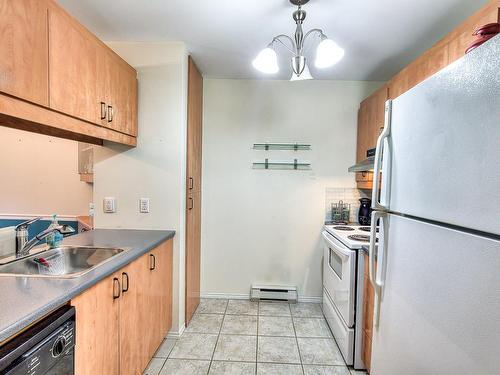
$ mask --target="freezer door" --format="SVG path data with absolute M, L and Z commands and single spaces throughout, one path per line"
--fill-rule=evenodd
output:
M 389 197 L 386 209 L 391 211 L 489 233 L 500 234 L 500 149 L 500 34 L 461 59 L 393 101 L 390 130 L 383 152 L 383 164 L 391 165 L 388 173 L 383 174 L 382 197 L 389 187 Z
M 377 265 L 381 283 L 380 307 L 378 325 L 373 328 L 372 375 L 453 375 L 498 374 L 500 330 L 500 242 L 395 215 L 387 215 L 381 220 L 388 231 L 378 249 L 380 254 Z

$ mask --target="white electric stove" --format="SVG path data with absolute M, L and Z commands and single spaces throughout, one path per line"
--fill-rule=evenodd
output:
M 324 252 L 323 271 L 323 311 L 337 343 L 346 363 L 357 369 L 366 369 L 362 357 L 362 341 L 364 286 L 364 269 L 365 265 L 362 247 L 369 244 L 370 227 L 355 225 L 325 225 L 322 235 Z
M 370 230 L 370 226 L 348 225 L 325 225 L 324 228 L 327 232 L 339 240 L 344 244 L 351 249 L 361 249 L 362 246 L 367 246 L 369 243 Z

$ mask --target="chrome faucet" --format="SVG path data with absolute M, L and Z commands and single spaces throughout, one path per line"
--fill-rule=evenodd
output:
M 37 217 L 24 222 L 16 226 L 15 230 L 16 232 L 16 257 L 22 256 L 21 252 L 28 241 L 29 237 L 29 234 L 28 229 L 29 225 L 41 219 L 41 217 Z
M 70 234 L 75 233 L 75 229 L 68 225 L 60 225 L 56 227 L 46 229 L 38 234 L 33 238 L 27 242 L 28 232 L 27 228 L 30 224 L 40 219 L 41 218 L 36 218 L 21 224 L 16 227 L 17 234 L 16 249 L 16 258 L 22 257 L 28 255 L 30 250 L 41 240 L 42 240 L 51 234 L 55 232 L 59 232 L 62 236 Z

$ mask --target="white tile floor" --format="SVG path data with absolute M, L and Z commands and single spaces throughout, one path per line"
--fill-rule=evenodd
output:
M 186 331 L 178 340 L 166 338 L 143 374 L 150 375 L 311 375 L 366 375 L 365 372 L 352 370 L 346 366 L 324 318 L 319 304 L 300 303 L 294 304 L 267 302 L 252 302 L 244 300 L 203 299 Z

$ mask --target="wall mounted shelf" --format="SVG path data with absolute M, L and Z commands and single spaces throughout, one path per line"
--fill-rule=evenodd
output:
M 256 143 L 253 145 L 253 149 L 258 150 L 290 150 L 299 151 L 308 150 L 312 149 L 310 144 L 296 143 L 269 143 L 265 142 L 267 143 Z
M 303 161 L 299 162 L 296 158 L 292 161 L 271 161 L 268 159 L 266 159 L 262 162 L 253 162 L 253 169 L 262 169 L 285 170 L 307 170 L 311 169 L 311 163 Z

